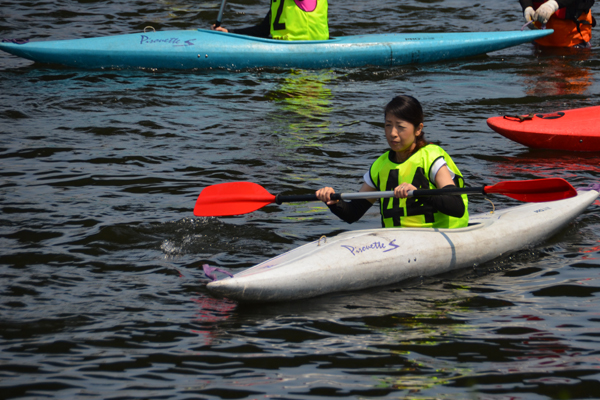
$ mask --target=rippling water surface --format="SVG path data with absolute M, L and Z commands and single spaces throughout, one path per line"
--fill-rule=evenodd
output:
M 201 265 L 206 263 L 236 272 L 324 235 L 379 225 L 376 207 L 352 227 L 335 218 L 319 203 L 268 206 L 244 217 L 194 218 L 191 210 L 202 187 L 228 181 L 247 180 L 259 183 L 272 193 L 307 194 L 327 184 L 345 192 L 358 190 L 364 169 L 384 150 L 382 107 L 397 93 L 413 94 L 425 105 L 427 136 L 451 153 L 472 187 L 504 180 L 562 176 L 578 188 L 600 180 L 600 155 L 530 150 L 491 131 L 484 121 L 494 115 L 555 111 L 599 104 L 599 52 L 540 52 L 529 43 L 479 57 L 427 65 L 343 70 L 156 71 L 80 70 L 39 65 L 0 53 L 0 398 L 202 399 L 307 398 L 555 399 L 597 398 L 600 391 L 600 218 L 598 201 L 552 240 L 474 269 L 357 293 L 331 295 L 300 302 L 247 307 L 209 295 Z M 4 0 L 0 9 L 0 37 L 44 40 L 102 36 L 138 32 L 149 26 L 162 30 L 206 27 L 215 20 L 220 1 Z M 480 2 L 452 0 L 409 0 L 401 2 L 348 1 L 330 4 L 330 27 L 333 36 L 382 32 L 446 32 L 519 30 L 523 22 L 518 2 Z M 268 8 L 267 0 L 230 1 L 223 21 L 226 28 L 247 26 L 262 19 Z M 470 212 L 488 212 L 490 204 L 472 195 Z M 496 208 L 517 205 L 515 200 L 495 195 Z

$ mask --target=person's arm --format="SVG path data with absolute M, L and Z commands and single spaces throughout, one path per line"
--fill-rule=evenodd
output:
M 533 0 L 520 0 L 520 3 L 523 11 L 523 15 L 525 19 L 528 23 L 532 21 L 535 14 L 535 10 L 533 8 Z
M 523 11 L 525 11 L 527 7 L 532 7 L 533 9 L 533 0 L 519 0 L 521 6 Z
M 576 4 L 576 3 L 581 0 L 556 0 L 560 8 L 561 8 Z
M 431 205 L 444 214 L 457 218 L 459 218 L 463 216 L 465 212 L 465 206 L 461 195 L 438 195 L 434 196 L 427 196 L 422 198 L 425 204 Z M 455 187 L 455 185 L 449 170 L 447 166 L 443 166 L 438 171 L 435 177 L 435 183 L 438 188 L 442 188 Z
M 317 198 L 325 202 L 332 212 L 341 219 L 350 224 L 359 220 L 371 206 L 376 199 L 355 199 L 348 202 L 346 201 L 331 200 L 330 195 L 336 192 L 332 188 L 327 187 L 321 189 L 316 192 Z M 365 183 L 364 182 L 359 192 L 375 191 L 375 189 Z
M 270 28 L 271 12 L 269 11 L 267 15 L 259 25 L 254 26 L 245 28 L 235 29 L 230 30 L 231 33 L 241 34 L 255 37 L 266 38 L 270 38 Z
M 580 0 L 556 0 L 560 8 L 564 7 L 569 6 L 575 3 Z M 523 10 L 524 12 L 528 6 L 533 8 L 533 0 L 519 0 L 521 6 Z
M 560 8 L 566 7 L 574 4 L 577 0 L 549 0 L 545 2 L 541 5 L 535 10 L 533 8 L 533 0 L 520 0 L 520 3 L 523 9 L 523 13 L 524 17 L 527 22 L 534 21 L 538 21 L 543 24 L 547 23 L 554 13 Z

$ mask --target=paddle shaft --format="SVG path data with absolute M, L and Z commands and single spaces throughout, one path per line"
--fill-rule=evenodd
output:
M 485 194 L 484 187 L 474 187 L 460 188 L 456 187 L 454 188 L 416 190 L 408 192 L 408 197 L 417 197 L 442 195 L 480 194 Z M 343 200 L 368 199 L 389 198 L 394 197 L 394 191 L 374 191 L 372 192 L 342 193 L 335 193 L 331 195 L 331 200 Z M 305 195 L 284 195 L 278 194 L 275 198 L 275 203 L 280 204 L 287 202 L 293 202 L 314 201 L 318 200 L 315 194 Z
M 227 0 L 222 0 L 221 6 L 219 11 L 217 19 L 215 23 L 215 27 L 219 27 L 221 24 L 222 19 L 226 3 Z

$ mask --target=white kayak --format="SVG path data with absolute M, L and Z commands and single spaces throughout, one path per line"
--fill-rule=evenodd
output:
M 303 299 L 334 292 L 357 290 L 371 287 L 389 285 L 411 278 L 441 274 L 453 270 L 475 266 L 507 254 L 539 243 L 555 234 L 581 214 L 598 196 L 598 190 L 578 191 L 577 196 L 562 200 L 539 203 L 529 203 L 489 213 L 471 216 L 468 227 L 458 229 L 394 228 L 349 231 L 330 238 L 323 238 L 297 248 L 238 273 L 232 277 L 208 283 L 207 288 L 211 293 L 242 302 L 276 302 Z

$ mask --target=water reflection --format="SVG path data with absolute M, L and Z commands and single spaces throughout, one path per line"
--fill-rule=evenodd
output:
M 332 92 L 327 85 L 335 77 L 333 71 L 320 71 L 292 70 L 281 82 L 278 88 L 266 93 L 265 97 L 277 106 L 270 115 L 270 119 L 275 123 L 276 129 L 274 133 L 278 134 L 280 141 L 287 150 L 294 150 L 300 147 L 319 147 L 323 145 L 319 142 L 330 130 L 330 114 L 332 110 L 331 102 L 333 98 Z
M 598 245 L 597 246 L 587 247 L 581 247 L 577 250 L 582 255 L 581 259 L 585 261 L 587 261 L 600 260 L 600 257 L 595 255 L 600 255 L 600 239 L 598 240 L 597 241 Z M 600 206 L 600 200 L 597 200 L 594 204 L 598 206 Z
M 539 61 L 539 66 L 543 73 L 541 74 L 537 73 L 526 76 L 525 82 L 526 88 L 526 93 L 531 96 L 541 97 L 575 95 L 584 95 L 593 82 L 593 73 L 585 64 L 591 58 L 593 54 L 590 50 L 586 50 L 566 48 L 545 48 L 535 47 L 535 56 Z
M 315 156 L 322 156 L 322 149 L 327 139 L 332 133 L 332 124 L 331 119 L 333 94 L 328 86 L 335 78 L 335 73 L 330 71 L 291 70 L 279 81 L 276 88 L 266 93 L 265 98 L 274 105 L 273 109 L 267 116 L 267 125 L 274 129 L 269 134 L 276 137 L 277 146 L 276 155 L 286 160 L 292 160 L 299 165 L 311 164 L 315 165 Z M 322 203 L 310 202 L 294 208 L 288 207 L 288 212 L 284 219 L 296 221 L 304 221 L 313 219 L 315 215 L 322 215 L 326 208 Z M 303 173 L 285 170 L 285 179 L 295 187 L 316 188 L 323 186 L 318 182 L 322 175 L 314 173 Z
M 199 345 L 210 345 L 219 334 L 217 329 L 220 323 L 230 318 L 237 305 L 235 302 L 225 299 L 219 299 L 203 296 L 196 297 L 191 300 L 197 304 L 197 312 L 192 322 L 198 328 L 191 331 L 198 336 Z
M 578 183 L 582 186 L 587 186 L 588 183 L 593 183 L 598 180 L 590 179 L 590 175 L 596 177 L 600 176 L 600 154 L 591 153 L 567 153 L 555 150 L 531 149 L 516 156 L 494 157 L 495 163 L 493 167 L 494 172 L 500 176 L 526 176 L 542 178 L 550 178 L 559 177 L 568 180 L 571 184 Z

